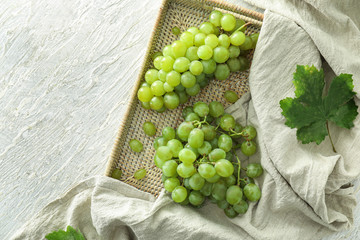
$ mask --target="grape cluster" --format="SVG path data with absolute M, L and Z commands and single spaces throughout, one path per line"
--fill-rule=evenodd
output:
M 219 102 L 214 101 L 209 104 L 198 102 L 193 105 L 183 109 L 182 115 L 185 120 L 177 128 L 165 127 L 162 131 L 162 136 L 155 138 L 154 145 L 156 152 L 154 159 L 155 165 L 162 170 L 162 180 L 166 191 L 171 193 L 172 200 L 185 206 L 189 204 L 196 207 L 201 207 L 207 197 L 213 202 L 217 204 L 219 208 L 224 209 L 225 214 L 231 218 L 235 217 L 239 214 L 244 214 L 248 208 L 248 201 L 258 201 L 262 195 L 260 189 L 254 182 L 253 178 L 259 177 L 263 171 L 261 165 L 256 163 L 250 164 L 245 168 L 241 168 L 241 163 L 235 151 L 240 148 L 242 153 L 247 156 L 253 155 L 256 151 L 256 145 L 254 139 L 257 133 L 255 128 L 251 126 L 244 127 L 237 123 L 232 115 L 225 113 L 223 105 Z
M 143 108 L 155 110 L 159 112 L 163 112 L 167 109 L 174 109 L 188 100 L 189 96 L 194 96 L 198 94 L 201 88 L 205 87 L 213 77 L 219 80 L 226 80 L 231 72 L 243 71 L 249 68 L 249 62 L 245 56 L 248 50 L 255 48 L 258 37 L 258 32 L 249 36 L 243 34 L 248 25 L 241 19 L 236 19 L 232 14 L 223 14 L 219 11 L 215 10 L 210 13 L 209 22 L 202 23 L 199 27 L 190 27 L 184 32 L 180 34 L 180 28 L 174 27 L 171 31 L 176 35 L 180 35 L 179 39 L 168 45 L 163 48 L 162 52 L 158 52 L 153 55 L 153 63 L 154 67 L 147 70 L 145 74 L 145 81 L 141 83 L 137 93 L 138 98 L 141 102 Z

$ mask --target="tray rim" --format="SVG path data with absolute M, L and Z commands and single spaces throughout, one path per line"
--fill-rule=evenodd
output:
M 119 156 L 119 149 L 124 143 L 120 141 L 124 133 L 124 129 L 129 118 L 133 104 L 137 104 L 137 91 L 141 81 L 144 70 L 146 66 L 148 56 L 151 53 L 152 47 L 155 42 L 156 32 L 161 22 L 162 16 L 167 5 L 171 2 L 176 2 L 180 0 L 162 0 L 162 2 L 157 15 L 155 23 L 152 29 L 151 35 L 147 45 L 147 50 L 135 83 L 132 90 L 128 104 L 127 104 L 125 113 L 122 118 L 116 136 L 110 156 L 110 158 L 107 162 L 104 175 L 110 177 L 113 169 Z M 204 7 L 211 7 L 211 5 L 220 5 L 220 7 L 230 11 L 239 12 L 254 18 L 258 25 L 261 27 L 264 16 L 264 14 L 245 8 L 244 7 L 220 0 L 192 0 L 192 1 L 200 3 L 204 5 Z

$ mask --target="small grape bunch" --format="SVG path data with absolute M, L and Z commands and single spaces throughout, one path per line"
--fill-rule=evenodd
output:
M 259 34 L 257 33 L 248 36 L 243 33 L 249 24 L 240 19 L 236 19 L 233 15 L 215 10 L 210 13 L 209 21 L 201 23 L 199 27 L 191 27 L 182 33 L 178 27 L 173 27 L 172 31 L 175 35 L 179 35 L 179 39 L 175 41 L 170 45 L 166 45 L 161 52 L 157 52 L 153 54 L 153 67 L 147 70 L 144 76 L 145 81 L 140 84 L 137 94 L 143 108 L 156 110 L 158 112 L 163 112 L 167 109 L 175 109 L 181 104 L 187 102 L 189 97 L 197 95 L 209 82 L 214 77 L 218 80 L 224 80 L 228 78 L 231 72 L 244 71 L 249 68 L 249 61 L 245 56 L 249 50 L 255 48 Z
M 252 126 L 242 126 L 236 122 L 232 115 L 225 113 L 223 105 L 219 102 L 214 101 L 210 103 L 197 102 L 191 107 L 184 108 L 182 114 L 184 121 L 175 129 L 171 127 L 163 128 L 162 135 L 154 140 L 154 147 L 156 151 L 154 158 L 155 165 L 162 170 L 162 180 L 165 190 L 170 193 L 173 201 L 182 205 L 190 205 L 196 207 L 201 207 L 207 198 L 223 210 L 228 217 L 233 218 L 240 214 L 244 214 L 248 208 L 248 202 L 257 202 L 261 196 L 260 188 L 255 183 L 253 179 L 262 175 L 263 171 L 262 166 L 257 163 L 248 164 L 246 168 L 242 168 L 240 160 L 235 151 L 239 149 L 245 156 L 252 156 L 256 151 L 256 144 L 254 140 L 256 136 L 256 129 Z

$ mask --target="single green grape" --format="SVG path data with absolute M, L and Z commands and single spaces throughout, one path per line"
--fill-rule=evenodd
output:
M 202 102 L 198 101 L 200 102 L 196 102 L 193 106 L 193 110 L 197 115 L 198 113 L 199 117 L 203 117 L 202 118 L 208 115 L 209 113 L 209 107 L 206 103 Z
M 197 33 L 194 38 L 194 45 L 197 47 L 199 47 L 206 44 L 205 43 L 206 34 L 202 33 Z
M 227 101 L 231 103 L 234 103 L 239 99 L 236 92 L 229 90 L 227 91 L 225 91 L 224 96 Z
M 185 43 L 187 47 L 189 47 L 193 46 L 194 42 L 194 35 L 190 32 L 186 32 L 188 31 L 184 32 L 180 35 L 180 41 L 181 41 Z
M 165 57 L 161 56 L 159 56 L 155 58 L 153 62 L 155 68 L 159 70 L 163 67 L 161 65 L 162 59 Z
M 228 66 L 230 70 L 230 72 L 236 72 L 240 71 L 241 67 L 241 64 L 239 59 L 237 58 L 230 58 L 226 63 Z
M 159 69 L 158 75 L 158 79 L 164 83 L 166 82 L 166 75 L 169 73 L 167 72 L 162 69 L 160 71 Z M 149 86 L 150 88 L 150 85 Z
M 179 85 L 181 81 L 181 74 L 176 71 L 170 71 L 166 76 L 166 81 L 170 86 L 175 87 Z
M 219 117 L 224 114 L 224 109 L 223 105 L 219 102 L 215 101 L 211 102 L 210 101 L 209 108 L 209 112 L 210 116 L 217 117 Z
M 150 104 L 149 102 L 141 102 L 141 106 L 145 109 L 151 109 Z
M 182 92 L 176 92 L 179 97 L 179 103 L 182 104 L 186 103 L 188 101 L 189 97 L 185 91 L 180 91 Z
M 200 164 L 198 168 L 198 172 L 200 175 L 202 177 L 206 179 L 208 178 L 212 178 L 216 173 L 216 171 L 213 165 L 207 163 L 203 163 L 201 164 Z
M 193 124 L 190 122 L 182 122 L 178 127 L 176 131 L 177 131 L 177 134 L 182 141 L 188 141 L 188 138 L 190 133 L 194 128 Z
M 231 31 L 235 28 L 236 24 L 236 20 L 234 16 L 230 14 L 224 14 L 221 19 L 220 24 L 221 22 L 221 27 L 226 31 Z
M 214 137 L 214 139 L 210 140 L 210 144 L 212 145 L 212 149 L 218 148 L 218 138 Z
M 187 48 L 186 44 L 181 41 L 177 40 L 178 41 L 174 41 L 171 46 L 172 48 L 172 53 L 175 58 L 184 57 L 186 53 Z
M 150 101 L 150 105 L 151 109 L 156 110 L 160 110 L 164 105 L 164 101 L 162 96 L 156 96 L 152 97 Z
M 200 191 L 202 194 L 202 195 L 206 196 L 210 196 L 212 191 L 212 186 L 213 184 L 206 181 L 205 182 L 205 183 L 203 187 Z
M 238 29 L 243 26 L 246 22 L 244 20 L 240 19 L 237 18 L 236 20 L 236 24 L 235 28 L 231 31 L 230 32 L 231 34 Z M 246 26 L 244 27 L 239 31 L 246 32 L 244 31 L 248 28 Z
M 156 151 L 157 156 L 163 160 L 169 160 L 173 157 L 170 148 L 165 145 L 166 146 L 159 146 Z
M 240 54 L 240 48 L 237 46 L 233 46 L 233 45 L 229 47 L 229 58 L 237 58 Z
M 230 44 L 230 37 L 226 34 L 221 34 L 221 36 L 220 34 L 218 38 L 219 42 L 219 46 L 222 46 L 226 48 L 229 48 Z
M 233 208 L 237 213 L 242 214 L 246 213 L 248 209 L 248 204 L 245 200 L 241 200 L 240 202 L 234 205 L 233 204 Z
M 143 149 L 143 145 L 140 141 L 135 139 L 131 139 L 129 143 L 130 148 L 135 152 L 141 152 Z
M 209 19 L 210 23 L 211 23 L 215 26 L 217 26 L 215 27 L 221 26 L 221 22 L 222 14 L 221 12 L 217 10 L 213 10 L 210 14 Z
M 191 62 L 189 67 L 189 71 L 194 75 L 198 75 L 202 74 L 203 70 L 203 64 L 199 61 L 195 60 Z
M 174 59 L 175 59 L 175 57 L 172 51 L 172 46 L 170 45 L 166 45 L 163 49 L 163 51 L 162 51 L 164 58 L 165 56 L 169 56 Z
M 154 136 L 156 133 L 156 129 L 155 125 L 151 122 L 147 121 L 148 122 L 144 122 L 143 127 L 144 133 L 149 136 Z
M 174 92 L 169 92 L 164 95 L 164 103 L 166 108 L 169 109 L 174 109 L 178 107 L 180 103 L 180 100 L 178 95 Z
M 148 84 L 152 85 L 151 84 L 157 80 L 158 80 L 158 70 L 156 69 L 149 69 L 145 74 L 145 80 Z
M 219 80 L 224 80 L 228 78 L 230 74 L 230 70 L 227 64 L 223 63 L 224 64 L 218 64 L 215 71 L 215 78 Z
M 184 72 L 181 76 L 181 83 L 185 88 L 189 88 L 193 87 L 196 83 L 196 78 L 191 72 L 187 71 L 188 72 Z
M 137 180 L 143 179 L 146 175 L 146 169 L 141 169 L 137 170 L 134 174 L 134 178 Z
M 191 61 L 198 60 L 199 58 L 197 54 L 198 48 L 199 47 L 194 46 L 190 46 L 187 50 L 185 56 L 187 58 Z
M 244 71 L 248 69 L 249 69 L 250 63 L 249 61 L 246 57 L 242 56 L 241 56 L 237 59 L 239 59 L 241 66 L 240 71 Z
M 217 64 L 216 64 L 215 60 L 211 58 L 212 59 L 206 60 L 202 60 L 201 62 L 203 66 L 203 73 L 207 74 L 211 74 L 215 72 Z
M 214 33 L 214 26 L 209 22 L 203 22 L 200 26 L 199 28 L 200 32 L 206 34 L 206 35 Z
M 232 45 L 236 46 L 240 46 L 245 43 L 246 37 L 244 33 L 240 31 L 235 31 L 230 37 L 230 41 Z M 241 50 L 241 47 L 240 48 Z
M 214 149 L 210 152 L 208 156 L 210 161 L 213 162 L 215 162 L 221 159 L 225 159 L 226 157 L 226 153 L 223 149 L 217 148 Z
M 233 175 L 230 176 L 226 178 L 223 178 L 227 187 L 228 187 L 232 186 L 236 184 L 236 177 Z M 235 171 L 234 172 L 235 174 Z
M 239 186 L 233 185 L 227 189 L 226 196 L 226 200 L 229 204 L 234 205 L 240 203 L 240 202 L 242 199 L 243 194 L 242 190 Z
M 201 129 L 204 133 L 204 139 L 207 141 L 212 141 L 216 136 L 216 131 L 214 126 L 208 125 L 203 125 Z M 207 119 L 209 117 L 208 115 Z
M 197 82 L 193 87 L 187 88 L 186 88 L 185 92 L 186 90 L 186 92 L 189 96 L 193 96 L 197 95 L 200 91 L 200 86 Z
M 207 155 L 211 152 L 212 148 L 211 144 L 207 141 L 204 141 L 203 145 L 200 147 L 198 149 L 199 154 L 203 155 Z
M 229 57 L 229 51 L 226 47 L 220 46 L 218 47 L 216 47 L 213 51 L 213 58 L 215 61 L 215 62 L 219 63 L 223 63 L 227 61 Z
M 213 50 L 210 46 L 206 45 L 202 45 L 198 47 L 198 49 L 197 53 L 200 59 L 207 60 L 209 60 L 213 55 Z
M 111 174 L 111 176 L 112 178 L 120 180 L 120 179 L 122 175 L 122 171 L 119 169 L 114 169 Z
M 172 31 L 173 34 L 177 36 L 178 35 L 182 32 L 181 31 L 179 27 L 175 26 L 176 27 L 173 27 L 171 31 Z
M 251 140 L 255 138 L 257 134 L 257 133 L 256 129 L 252 126 L 248 125 L 249 126 L 245 126 L 243 130 L 242 129 L 243 137 L 247 140 Z
M 189 200 L 190 204 L 192 204 L 194 206 L 199 206 L 205 201 L 205 197 L 198 191 L 191 191 L 189 195 Z
M 251 178 L 255 178 L 261 176 L 263 172 L 263 169 L 261 165 L 257 163 L 252 163 L 254 164 L 248 164 L 246 168 L 246 175 Z
M 226 196 L 227 187 L 226 187 L 225 183 L 219 182 L 217 182 L 213 184 L 213 187 L 211 196 L 218 201 L 225 200 Z
M 194 190 L 199 190 L 203 187 L 205 183 L 205 179 L 198 173 L 196 173 L 189 178 L 189 183 L 190 187 Z
M 184 164 L 185 163 L 180 163 L 177 168 L 177 172 L 180 177 L 184 178 L 188 178 L 192 176 L 192 175 L 196 173 L 196 169 L 195 168 L 192 164 L 188 165 Z
M 204 141 L 204 134 L 202 130 L 197 128 L 194 128 L 190 133 L 188 138 L 188 142 L 190 146 L 194 148 L 198 148 L 202 146 Z
M 175 138 L 175 130 L 171 127 L 167 126 L 163 128 L 162 133 L 163 138 L 168 141 Z
M 256 150 L 256 144 L 252 141 L 244 141 L 241 145 L 241 150 L 243 154 L 247 156 L 251 156 L 251 155 L 255 154 Z
M 164 56 L 161 60 L 161 69 L 165 71 L 165 72 L 169 72 L 173 70 L 173 66 L 175 61 L 171 56 Z
M 234 171 L 234 168 L 231 162 L 225 159 L 221 159 L 215 162 L 215 169 L 217 174 L 222 177 L 228 177 L 232 175 Z
M 166 191 L 171 192 L 177 187 L 180 186 L 180 182 L 178 178 L 167 178 L 164 183 L 164 187 Z
M 165 162 L 162 167 L 162 171 L 165 176 L 170 177 L 176 176 L 177 172 L 177 169 L 178 165 L 175 160 L 169 160 Z
M 235 120 L 233 116 L 229 114 L 225 114 L 225 115 L 221 117 L 220 122 L 220 126 L 223 130 L 228 131 L 229 131 L 234 128 L 235 128 L 235 124 L 236 124 Z
M 196 154 L 191 150 L 187 148 L 184 148 L 180 150 L 178 156 L 180 161 L 186 164 L 192 164 L 196 159 Z
M 212 48 L 213 49 L 218 46 L 219 42 L 219 41 L 218 37 L 214 34 L 210 34 L 206 36 L 205 41 L 205 45 L 206 45 Z
M 261 193 L 260 189 L 257 185 L 253 183 L 250 183 L 246 185 L 243 190 L 244 192 L 244 194 L 248 200 L 253 202 L 258 201 L 261 197 Z
M 165 95 L 164 84 L 162 81 L 158 80 L 157 80 L 151 85 L 151 91 L 154 96 L 162 96 L 164 93 Z
M 173 69 L 178 72 L 181 73 L 187 71 L 189 69 L 190 61 L 188 58 L 184 57 L 178 57 L 175 61 L 173 65 Z
M 142 102 L 149 102 L 153 97 L 153 95 L 150 87 L 145 86 L 141 86 L 143 87 L 140 87 L 137 93 L 138 99 Z
M 232 147 L 232 141 L 231 137 L 225 134 L 223 134 L 219 136 L 218 140 L 218 144 L 219 148 L 223 149 L 226 152 L 230 151 Z
M 173 201 L 178 203 L 182 202 L 186 199 L 187 195 L 187 191 L 184 187 L 180 186 L 178 186 L 174 188 L 171 195 L 173 200 Z
M 141 82 L 140 87 L 151 87 L 151 85 L 146 82 Z

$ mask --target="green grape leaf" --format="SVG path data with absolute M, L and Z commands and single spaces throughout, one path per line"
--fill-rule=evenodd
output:
M 280 106 L 282 110 L 282 114 L 286 119 L 285 124 L 291 128 L 297 128 L 297 138 L 304 144 L 312 142 L 321 143 L 329 133 L 328 126 L 328 120 L 341 127 L 349 129 L 354 126 L 353 122 L 358 114 L 357 107 L 353 98 L 356 93 L 352 90 L 354 89 L 352 75 L 348 74 L 341 74 L 333 79 L 326 94 L 324 94 L 325 81 L 324 80 L 324 74 L 322 68 L 320 71 L 313 66 L 304 66 L 298 65 L 294 74 L 295 98 L 286 98 L 280 101 Z
M 85 238 L 80 231 L 76 231 L 75 229 L 70 226 L 68 226 L 66 230 L 67 231 L 65 231 L 61 229 L 59 231 L 55 231 L 51 233 L 46 235 L 45 238 L 49 240 L 85 240 Z

